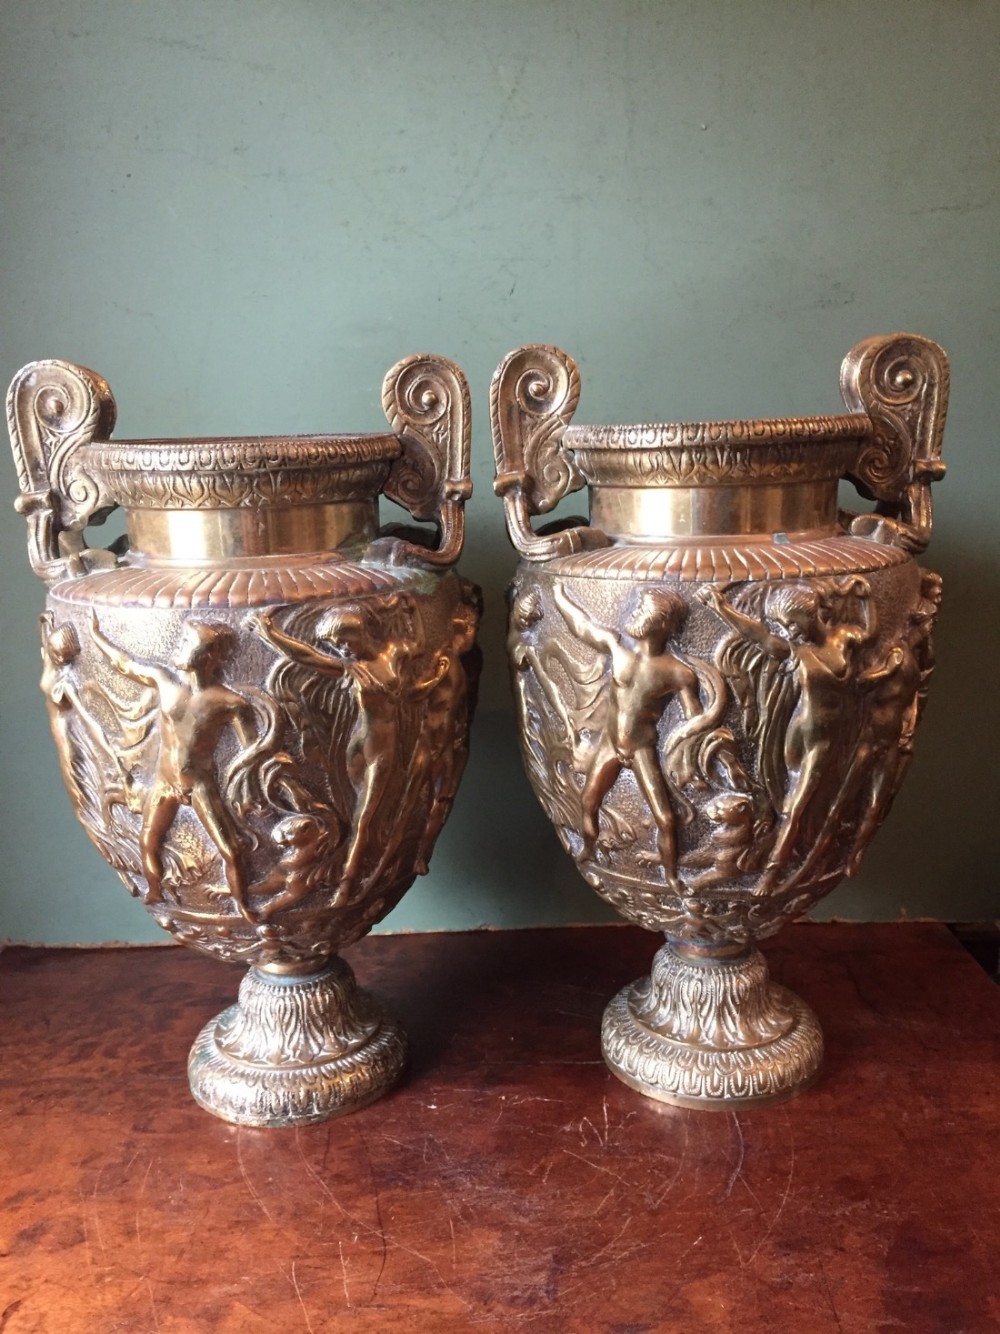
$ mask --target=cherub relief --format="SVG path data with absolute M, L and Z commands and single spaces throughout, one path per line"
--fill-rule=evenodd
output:
M 185 621 L 171 664 L 161 665 L 134 658 L 105 637 L 94 612 L 91 623 L 92 642 L 118 671 L 138 684 L 155 689 L 157 705 L 154 724 L 158 751 L 153 776 L 142 798 L 140 845 L 142 863 L 148 886 L 147 903 L 162 902 L 163 843 L 181 807 L 191 806 L 222 859 L 230 892 L 241 914 L 250 919 L 236 826 L 220 790 L 216 769 L 216 752 L 226 729 L 231 726 L 245 752 L 241 762 L 248 763 L 262 747 L 255 730 L 256 711 L 248 698 L 216 680 L 233 643 L 233 632 L 226 624 L 196 620 Z

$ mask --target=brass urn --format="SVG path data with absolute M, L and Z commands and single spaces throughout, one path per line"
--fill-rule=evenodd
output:
M 919 336 L 898 334 L 863 341 L 847 355 L 840 378 L 847 414 L 814 418 L 619 426 L 570 425 L 580 392 L 577 365 L 557 347 L 534 345 L 511 352 L 495 374 L 490 396 L 498 481 L 511 539 L 522 559 L 511 590 L 508 647 L 524 763 L 539 800 L 587 882 L 629 920 L 666 935 L 649 977 L 623 989 L 606 1008 L 601 1039 L 605 1059 L 618 1078 L 654 1099 L 702 1108 L 782 1100 L 806 1086 L 821 1064 L 822 1034 L 815 1016 L 800 999 L 772 982 L 754 940 L 771 935 L 853 872 L 906 774 L 933 664 L 932 630 L 941 595 L 941 579 L 916 563 L 932 532 L 930 483 L 943 475 L 940 447 L 948 393 L 948 361 L 941 347 Z M 590 520 L 565 520 L 535 532 L 530 521 L 585 484 L 590 490 Z M 846 477 L 876 506 L 872 514 L 838 512 L 838 482 Z
M 180 941 L 214 957 L 249 964 L 237 1003 L 203 1028 L 190 1054 L 189 1077 L 196 1101 L 225 1120 L 256 1126 L 302 1125 L 366 1105 L 398 1077 L 406 1051 L 402 1030 L 356 982 L 338 953 L 389 912 L 427 863 L 454 797 L 467 754 L 469 665 L 479 616 L 479 591 L 451 571 L 463 544 L 463 506 L 469 494 L 469 391 L 459 367 L 439 357 L 414 355 L 389 371 L 382 395 L 391 430 L 372 435 L 112 441 L 116 404 L 103 378 L 63 361 L 35 361 L 15 376 L 7 402 L 32 568 L 49 587 L 42 623 L 42 685 L 65 785 L 88 837 L 156 920 Z M 110 550 L 87 547 L 82 531 L 118 505 L 127 512 L 128 541 Z M 433 542 L 414 529 L 379 532 L 379 492 L 439 529 Z

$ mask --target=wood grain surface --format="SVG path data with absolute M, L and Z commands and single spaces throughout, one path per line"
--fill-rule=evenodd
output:
M 390 1000 L 410 1032 L 413 1056 L 403 1085 L 382 1102 L 344 1119 L 296 1131 L 237 1130 L 196 1109 L 186 1089 L 186 1050 L 204 1020 L 234 998 L 240 972 L 181 950 L 66 951 L 9 949 L 0 958 L 0 1326 L 4 1334 L 402 1330 L 648 1331 L 709 1330 L 975 1332 L 1000 1328 L 996 1270 L 1000 1225 L 1000 992 L 941 926 L 808 924 L 788 928 L 767 950 L 774 974 L 816 1008 L 827 1035 L 827 1060 L 818 1084 L 791 1103 L 737 1114 L 682 1111 L 646 1102 L 607 1073 L 597 1047 L 600 1012 L 613 991 L 648 967 L 657 940 L 627 926 L 372 938 L 348 952 L 361 980 Z

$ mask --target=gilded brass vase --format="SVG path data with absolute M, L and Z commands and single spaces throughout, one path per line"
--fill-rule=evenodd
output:
M 8 412 L 32 567 L 49 587 L 41 627 L 44 694 L 65 784 L 82 827 L 131 892 L 176 939 L 209 955 L 250 965 L 236 1004 L 205 1026 L 191 1052 L 188 1074 L 196 1101 L 225 1120 L 256 1126 L 302 1125 L 363 1106 L 383 1094 L 401 1071 L 406 1045 L 401 1029 L 363 990 L 336 951 L 362 936 L 393 907 L 426 864 L 453 800 L 467 754 L 469 665 L 479 614 L 479 592 L 450 570 L 463 548 L 463 505 L 469 494 L 469 397 L 462 371 L 442 358 L 415 355 L 387 375 L 382 398 L 392 430 L 366 436 L 112 441 L 116 405 L 106 382 L 88 370 L 58 360 L 30 363 L 13 380 Z M 121 551 L 86 547 L 82 531 L 118 505 L 127 512 L 128 542 Z M 379 532 L 379 492 L 439 529 L 435 545 L 414 529 Z
M 621 991 L 604 1012 L 604 1057 L 617 1077 L 652 1098 L 702 1108 L 782 1100 L 806 1086 L 821 1064 L 822 1034 L 815 1016 L 797 997 L 772 982 L 755 940 L 772 934 L 854 871 L 907 771 L 933 665 L 931 634 L 940 599 L 940 579 L 916 563 L 932 531 L 930 483 L 941 476 L 940 447 L 948 390 L 948 362 L 940 347 L 919 336 L 900 334 L 866 340 L 847 356 L 840 375 L 846 415 L 798 419 L 591 427 L 570 424 L 580 392 L 577 365 L 558 348 L 534 345 L 510 353 L 493 378 L 491 404 L 497 471 L 510 537 L 522 558 L 510 595 L 509 652 L 523 759 L 539 800 L 587 882 L 629 920 L 667 935 L 648 977 Z M 587 483 L 591 517 L 534 530 L 529 522 Z M 872 515 L 838 512 L 838 482 L 845 477 L 876 505 Z

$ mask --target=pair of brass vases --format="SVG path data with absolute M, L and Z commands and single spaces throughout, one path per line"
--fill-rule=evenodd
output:
M 7 404 L 33 570 L 50 586 L 42 625 L 42 684 L 65 783 L 83 828 L 130 890 L 177 940 L 221 959 L 249 963 L 237 1003 L 203 1028 L 189 1056 L 190 1087 L 200 1105 L 227 1120 L 261 1127 L 309 1123 L 365 1105 L 390 1087 L 403 1065 L 406 1041 L 336 952 L 369 931 L 425 868 L 465 767 L 480 592 L 452 571 L 463 545 L 463 506 L 469 495 L 470 402 L 463 372 L 442 357 L 412 356 L 389 371 L 382 395 L 391 431 L 363 436 L 113 441 L 115 399 L 99 375 L 62 361 L 33 362 L 15 377 Z M 818 1020 L 797 997 L 771 982 L 754 940 L 771 934 L 853 871 L 907 770 L 933 664 L 931 640 L 941 581 L 916 563 L 931 534 L 930 484 L 944 472 L 939 453 L 948 392 L 948 360 L 936 343 L 903 333 L 860 343 L 842 364 L 845 416 L 668 425 L 573 427 L 580 383 L 575 362 L 553 346 L 524 346 L 503 360 L 490 390 L 497 482 L 520 565 L 510 592 L 508 647 L 524 762 L 539 800 L 587 882 L 630 920 L 667 935 L 648 978 L 622 990 L 604 1012 L 602 1050 L 615 1075 L 652 1098 L 697 1107 L 745 1105 L 787 1098 L 810 1082 L 823 1056 Z M 118 505 L 127 511 L 128 540 L 109 550 L 85 546 L 83 531 Z M 586 483 L 590 489 L 590 519 L 530 524 Z M 438 530 L 379 528 L 380 492 Z M 870 515 L 837 510 L 842 477 L 876 504 Z

